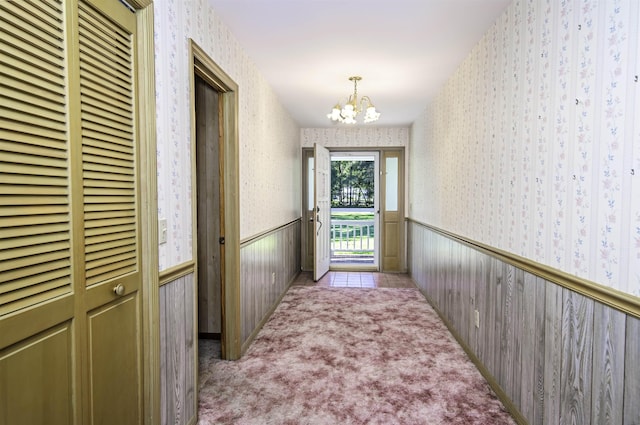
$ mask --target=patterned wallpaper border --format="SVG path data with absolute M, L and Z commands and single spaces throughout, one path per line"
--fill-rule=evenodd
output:
M 313 147 L 316 142 L 324 147 L 341 148 L 382 147 L 400 147 L 408 145 L 410 128 L 406 127 L 359 127 L 355 128 L 305 128 L 301 129 L 301 147 Z

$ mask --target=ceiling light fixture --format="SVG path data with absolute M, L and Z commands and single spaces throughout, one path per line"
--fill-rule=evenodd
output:
M 358 76 L 353 76 L 348 79 L 354 83 L 354 93 L 350 95 L 344 107 L 342 107 L 339 103 L 334 106 L 331 112 L 326 116 L 333 121 L 349 124 L 355 124 L 357 115 L 362 111 L 362 106 L 366 103 L 364 123 L 368 123 L 373 122 L 379 119 L 380 113 L 376 111 L 375 107 L 368 96 L 364 96 L 358 101 L 357 86 L 358 81 L 362 80 L 362 77 Z

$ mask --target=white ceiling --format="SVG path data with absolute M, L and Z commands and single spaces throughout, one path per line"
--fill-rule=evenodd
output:
M 347 96 L 353 92 L 353 84 L 347 78 L 353 74 L 364 77 L 358 85 L 358 95 L 368 95 L 382 115 L 376 126 L 408 126 L 417 118 L 452 73 L 506 8 L 510 0 L 209 0 L 214 9 L 229 28 L 275 92 L 281 102 L 302 128 L 336 126 L 325 116 L 336 102 L 344 103 Z

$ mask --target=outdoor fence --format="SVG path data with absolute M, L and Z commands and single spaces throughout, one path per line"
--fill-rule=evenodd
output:
M 331 219 L 331 260 L 373 260 L 374 250 L 374 220 L 349 220 Z

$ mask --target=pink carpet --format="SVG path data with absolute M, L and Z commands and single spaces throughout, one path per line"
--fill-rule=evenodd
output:
M 199 424 L 305 424 L 309 425 L 352 424 L 515 424 L 477 370 L 417 289 L 363 289 L 293 286 L 240 361 L 204 360 L 200 364 Z

